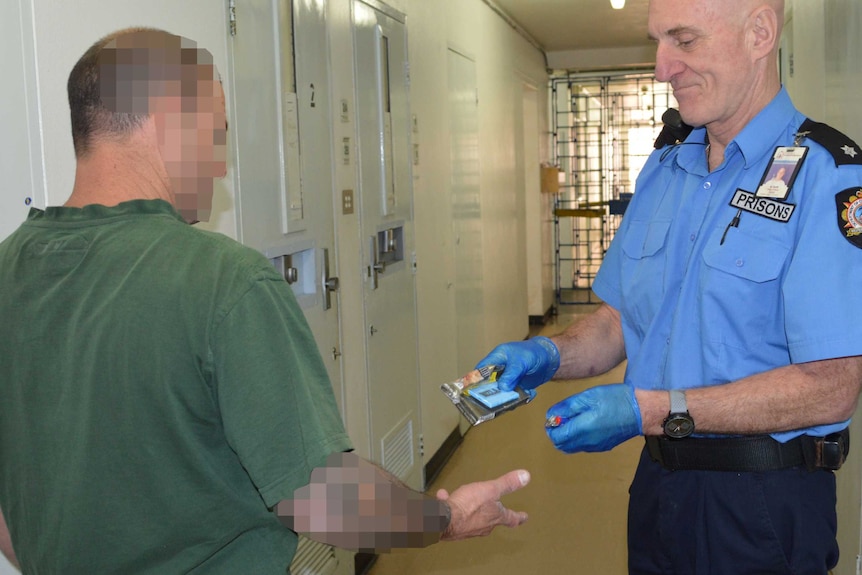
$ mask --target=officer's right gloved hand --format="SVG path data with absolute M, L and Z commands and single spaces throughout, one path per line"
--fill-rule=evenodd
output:
M 526 390 L 533 389 L 551 379 L 560 366 L 560 356 L 559 351 L 555 344 L 547 337 L 537 336 L 525 341 L 501 344 L 476 365 L 476 369 L 490 365 L 505 366 L 504 370 L 497 380 L 498 386 L 501 390 L 510 391 L 518 386 Z
M 547 428 L 546 432 L 556 448 L 566 453 L 606 451 L 631 438 L 643 434 L 642 417 L 633 386 L 625 383 L 596 386 L 565 399 L 550 407 L 547 413 L 549 418 L 557 416 L 563 419 L 561 425 Z

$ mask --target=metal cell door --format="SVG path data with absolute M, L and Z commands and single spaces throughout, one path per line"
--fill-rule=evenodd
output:
M 244 243 L 262 251 L 290 283 L 319 348 L 343 416 L 342 381 L 333 219 L 331 117 L 325 4 L 286 0 L 244 0 L 237 8 L 232 40 L 234 100 L 236 104 L 236 126 L 230 126 L 237 149 L 239 177 L 238 205 L 240 238 Z M 293 574 L 318 575 L 352 572 L 353 561 L 344 558 L 344 553 L 302 537 L 291 567 Z
M 287 0 L 245 0 L 236 14 L 231 45 L 233 54 L 233 85 L 237 124 L 230 126 L 237 148 L 239 179 L 238 193 L 239 233 L 242 242 L 263 252 L 284 275 L 292 288 L 315 337 L 343 415 L 339 328 L 337 308 L 332 195 L 332 157 L 325 16 L 322 10 L 306 3 Z
M 378 2 L 356 0 L 353 5 L 354 43 L 359 161 L 360 231 L 362 239 L 367 377 L 369 384 L 370 425 L 372 457 L 389 471 L 416 489 L 422 487 L 422 471 L 419 453 L 419 394 L 413 250 L 412 187 L 408 93 L 407 38 L 403 15 Z

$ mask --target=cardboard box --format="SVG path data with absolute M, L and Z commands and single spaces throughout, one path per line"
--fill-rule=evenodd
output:
M 541 189 L 542 193 L 556 194 L 559 193 L 560 184 L 559 180 L 561 172 L 556 166 L 543 166 L 541 172 Z

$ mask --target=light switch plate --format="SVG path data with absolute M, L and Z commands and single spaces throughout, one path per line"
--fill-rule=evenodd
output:
M 343 215 L 348 215 L 354 213 L 354 194 L 352 189 L 346 189 L 342 191 L 342 211 Z

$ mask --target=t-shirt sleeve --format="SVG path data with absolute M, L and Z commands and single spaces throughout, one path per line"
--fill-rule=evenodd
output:
M 352 449 L 340 417 L 330 381 L 313 336 L 289 286 L 283 280 L 266 277 L 254 282 L 249 290 L 243 294 L 214 329 L 212 350 L 216 394 L 227 440 L 260 493 L 267 506 L 271 507 L 283 499 L 292 497 L 293 490 L 308 483 L 312 468 L 322 465 L 329 454 Z

